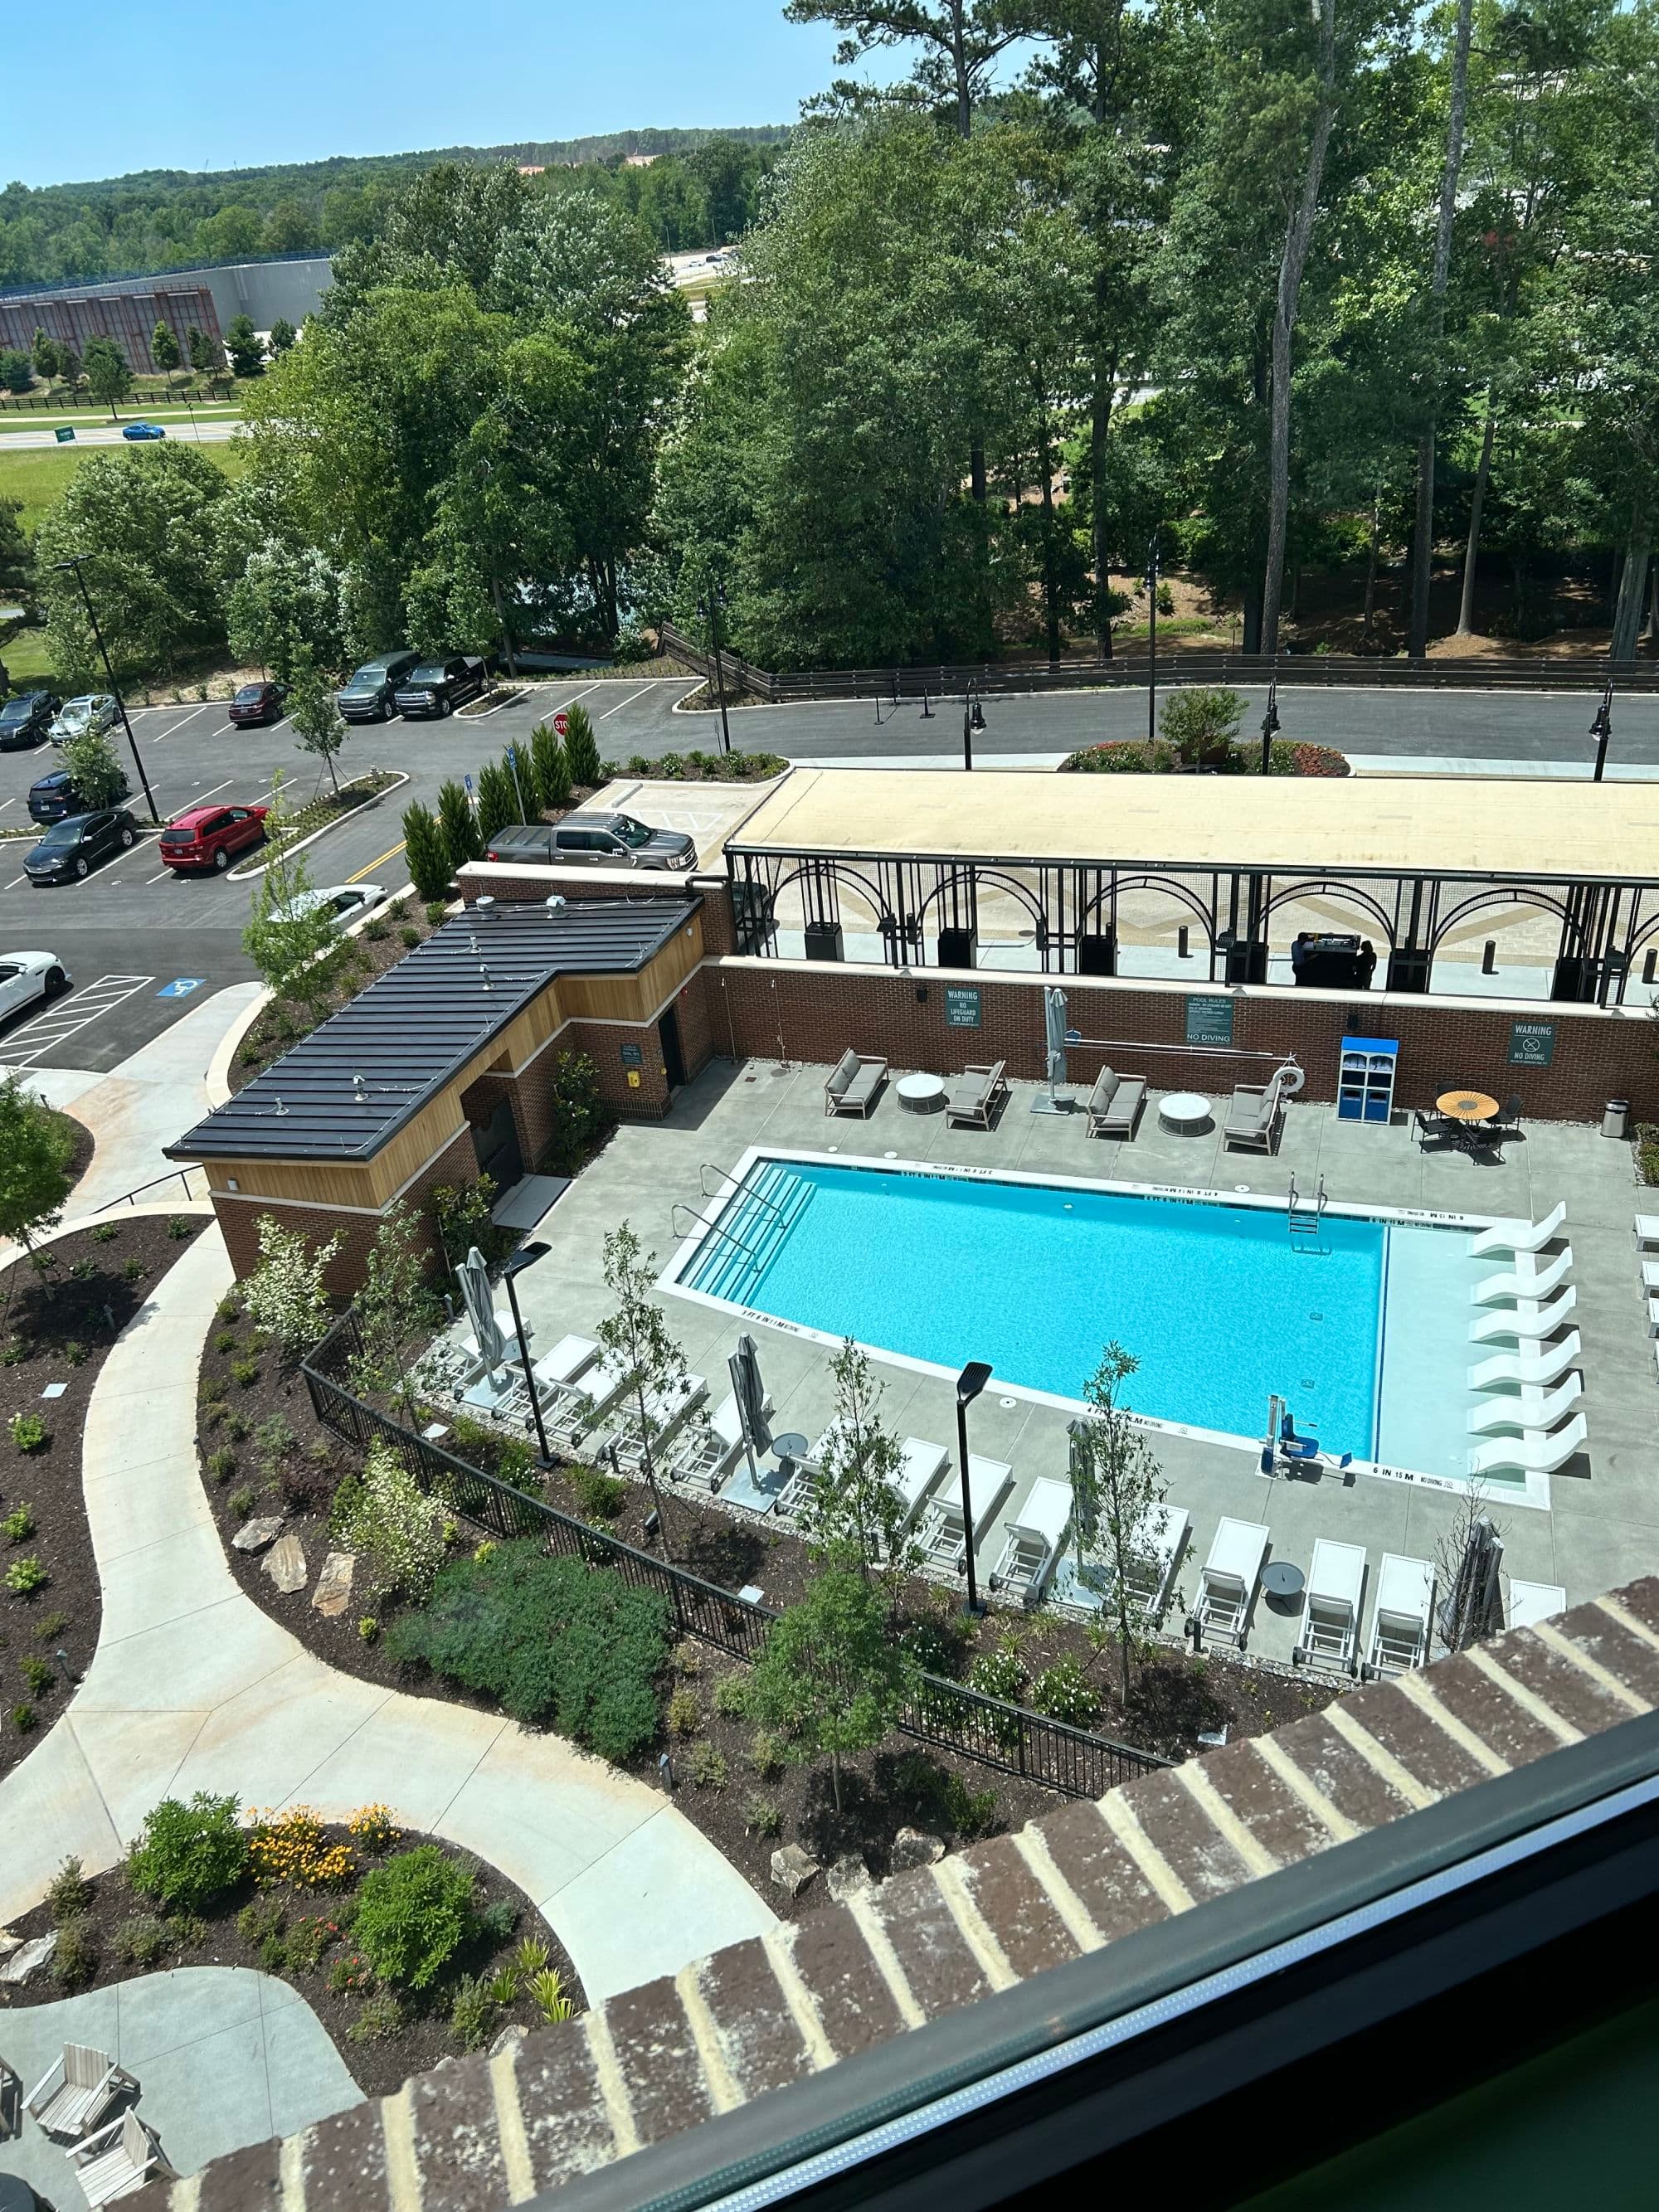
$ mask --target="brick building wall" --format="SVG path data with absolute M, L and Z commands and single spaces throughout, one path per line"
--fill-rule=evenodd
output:
M 132 369 L 148 374 L 155 368 L 149 343 L 158 322 L 171 327 L 187 362 L 186 337 L 192 326 L 220 348 L 221 329 L 211 292 L 204 285 L 172 286 L 164 283 L 93 296 L 46 295 L 0 301 L 0 344 L 28 353 L 37 327 L 56 341 L 68 340 L 81 356 L 92 338 L 103 335 L 118 341 Z

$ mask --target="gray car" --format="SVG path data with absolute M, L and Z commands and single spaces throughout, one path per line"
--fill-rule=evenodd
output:
M 342 717 L 349 722 L 383 721 L 394 714 L 396 689 L 419 663 L 419 654 L 407 648 L 382 655 L 361 665 L 336 696 L 336 702 Z
M 569 813 L 552 827 L 550 858 L 554 865 L 677 870 L 695 866 L 697 856 L 695 840 L 685 833 L 649 827 L 630 816 L 618 812 L 586 811 Z

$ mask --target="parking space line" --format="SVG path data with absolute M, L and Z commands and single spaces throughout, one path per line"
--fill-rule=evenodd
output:
M 74 1037 L 96 1020 L 119 1006 L 155 980 L 153 975 L 114 975 L 103 976 L 62 1001 L 50 1013 L 40 1015 L 26 1024 L 0 1047 L 6 1065 L 16 1066 L 26 1065 Z
M 181 720 L 173 724 L 165 731 L 157 734 L 161 737 L 171 737 L 202 714 L 222 706 L 223 702 L 217 701 L 210 701 L 204 703 L 190 712 L 184 714 Z
M 627 698 L 621 701 L 616 706 L 602 714 L 598 719 L 602 720 L 609 718 L 643 695 L 644 690 L 650 687 L 644 686 Z

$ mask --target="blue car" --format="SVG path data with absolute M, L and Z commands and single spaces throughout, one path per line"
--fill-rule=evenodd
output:
M 150 441 L 164 439 L 167 434 L 164 427 L 143 421 L 136 421 L 123 427 L 122 435 L 127 441 Z

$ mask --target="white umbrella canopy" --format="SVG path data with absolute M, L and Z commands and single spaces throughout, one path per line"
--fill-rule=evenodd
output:
M 457 1270 L 468 1316 L 472 1328 L 479 1360 L 486 1372 L 492 1372 L 503 1363 L 507 1341 L 495 1315 L 493 1291 L 483 1256 L 477 1247 L 472 1247 Z

